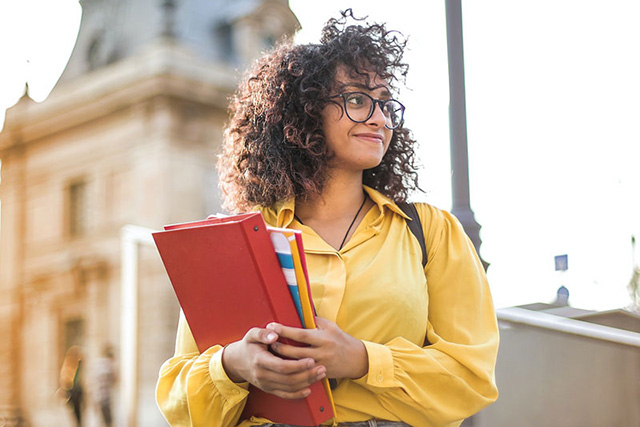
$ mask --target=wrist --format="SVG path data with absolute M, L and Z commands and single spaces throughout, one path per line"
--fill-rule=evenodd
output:
M 368 373 L 369 369 L 368 353 L 367 352 L 366 347 L 362 341 L 354 338 L 353 345 L 352 355 L 353 365 L 352 373 L 350 376 L 351 379 L 356 379 L 360 378 L 364 376 Z
M 236 353 L 237 341 L 228 345 L 223 348 L 221 358 L 222 366 L 225 372 L 229 379 L 235 383 L 240 383 L 246 381 L 240 374 L 236 368 L 236 361 L 239 359 L 236 357 Z

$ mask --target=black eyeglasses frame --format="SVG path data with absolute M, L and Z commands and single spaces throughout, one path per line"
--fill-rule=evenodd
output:
M 343 101 L 343 109 L 348 118 L 355 123 L 363 123 L 369 120 L 373 115 L 376 106 L 378 104 L 384 116 L 384 107 L 387 102 L 396 102 L 400 107 L 400 119 L 397 125 L 393 127 L 389 126 L 385 120 L 385 127 L 388 129 L 393 130 L 402 126 L 404 117 L 405 106 L 398 100 L 391 98 L 382 100 L 373 98 L 372 96 L 364 92 L 358 91 L 354 91 L 350 92 L 345 92 L 331 96 L 329 99 L 340 97 Z M 347 96 L 357 94 L 364 95 L 372 101 L 372 106 L 366 119 L 362 120 L 354 120 L 349 113 L 349 110 L 347 106 Z

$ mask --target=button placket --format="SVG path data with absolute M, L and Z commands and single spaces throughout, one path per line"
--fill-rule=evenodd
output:
M 322 310 L 317 306 L 318 311 L 322 311 L 325 318 L 335 323 L 344 297 L 346 284 L 346 267 L 343 259 L 339 253 L 334 253 L 330 260 L 328 268 L 329 273 L 328 280 L 324 285 L 324 294 L 322 302 Z

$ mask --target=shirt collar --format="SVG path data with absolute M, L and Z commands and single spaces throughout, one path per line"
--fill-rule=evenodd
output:
M 273 226 L 281 228 L 286 228 L 290 225 L 294 218 L 295 202 L 295 198 L 290 199 L 285 201 L 277 202 L 270 207 L 263 207 L 259 209 L 261 211 L 266 223 Z
M 374 189 L 367 186 L 362 186 L 368 195 L 371 200 L 378 205 L 379 210 L 383 213 L 385 207 L 405 218 L 409 218 L 391 199 Z
M 286 228 L 290 225 L 294 218 L 295 206 L 295 198 L 277 203 L 270 207 L 258 209 L 263 213 L 266 223 L 277 227 Z M 378 206 L 380 212 L 384 214 L 386 208 L 407 219 L 409 218 L 392 200 L 373 188 L 366 186 L 362 187 L 372 201 Z

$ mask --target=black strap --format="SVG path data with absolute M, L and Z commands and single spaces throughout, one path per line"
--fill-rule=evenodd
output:
M 425 240 L 420 218 L 414 203 L 401 202 L 397 204 L 405 214 L 413 220 L 406 220 L 408 227 L 420 243 L 422 254 L 422 264 L 423 268 L 426 266 L 428 259 Z M 431 345 L 426 334 L 423 346 L 425 347 Z
M 406 221 L 408 226 L 410 230 L 414 235 L 417 239 L 421 247 L 422 253 L 422 264 L 423 268 L 426 266 L 428 259 L 426 247 L 426 243 L 420 218 L 417 211 L 416 207 L 413 203 L 401 202 L 397 204 L 404 213 L 412 219 Z

